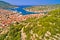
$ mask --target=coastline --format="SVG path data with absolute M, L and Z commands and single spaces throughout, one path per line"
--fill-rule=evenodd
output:
M 36 17 L 40 17 L 44 15 L 44 12 L 43 14 L 39 13 L 41 14 L 35 14 L 23 15 L 20 14 L 15 12 L 2 9 L 0 9 L 0 19 L 1 23 L 0 21 L 0 26 L 4 27 L 7 26 L 12 23 L 23 21 L 28 19 L 29 18 Z

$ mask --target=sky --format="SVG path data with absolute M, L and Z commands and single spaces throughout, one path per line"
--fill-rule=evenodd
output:
M 14 5 L 42 5 L 53 4 L 60 4 L 60 0 L 1 0 L 7 2 Z

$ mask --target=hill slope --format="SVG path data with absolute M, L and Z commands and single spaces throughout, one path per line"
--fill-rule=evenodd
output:
M 17 7 L 15 6 L 3 1 L 0 1 L 0 8 L 10 8 Z
M 1 31 L 1 33 L 0 33 L 0 40 L 35 40 L 36 39 L 36 40 L 60 40 L 60 9 L 53 10 L 49 12 L 46 16 L 40 17 L 39 18 L 30 18 L 25 21 L 23 21 L 19 23 L 16 22 L 15 24 L 10 25 L 10 29 L 8 28 L 5 30 L 4 31 Z M 6 32 L 6 30 L 8 30 L 8 32 Z M 5 33 L 4 32 L 5 31 Z M 2 29 L 1 30 L 2 30 Z
M 60 4 L 57 4 L 53 5 L 39 5 L 41 6 L 37 5 L 39 6 L 34 6 L 25 8 L 25 10 L 33 12 L 43 12 L 41 11 L 45 12 L 43 11 L 47 12 L 51 10 L 57 9 L 60 8 Z

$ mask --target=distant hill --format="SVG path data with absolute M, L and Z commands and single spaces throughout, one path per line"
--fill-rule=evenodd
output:
M 4 8 L 2 9 L 8 8 L 12 8 L 17 6 L 13 5 L 12 5 L 6 2 L 2 1 L 0 1 L 0 8 Z
M 47 11 L 48 10 L 57 9 L 58 8 L 59 9 L 60 8 L 60 4 L 53 4 L 55 5 L 52 4 L 50 5 L 39 5 L 30 7 L 24 8 L 25 10 L 35 12 L 35 11 L 46 10 Z

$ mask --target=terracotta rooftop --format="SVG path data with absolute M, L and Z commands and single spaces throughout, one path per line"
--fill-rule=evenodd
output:
M 45 14 L 35 14 L 25 15 L 21 15 L 18 13 L 14 13 L 13 11 L 3 10 L 5 9 L 0 9 L 0 26 L 2 26 L 3 27 L 15 22 L 18 22 L 23 21 L 29 18 L 34 17 L 38 17 L 43 15 Z

